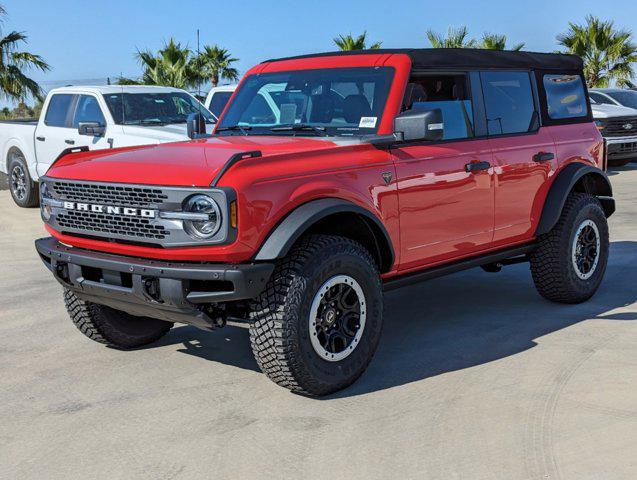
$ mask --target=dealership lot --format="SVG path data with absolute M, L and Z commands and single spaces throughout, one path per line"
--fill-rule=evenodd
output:
M 637 163 L 610 173 L 619 210 L 611 219 L 611 260 L 604 283 L 592 301 L 576 306 L 554 305 L 540 298 L 533 287 L 527 265 L 511 266 L 498 275 L 473 270 L 404 289 L 386 296 L 386 325 L 380 348 L 368 371 L 353 387 L 326 399 L 315 400 L 296 396 L 266 380 L 252 359 L 246 330 L 229 328 L 211 334 L 179 325 L 158 344 L 135 352 L 119 352 L 88 341 L 73 327 L 62 305 L 61 290 L 36 256 L 32 240 L 45 235 L 37 210 L 16 208 L 5 189 L 0 195 L 0 478 L 249 478 L 383 478 L 482 479 L 579 478 L 630 479 L 637 475 L 637 183 Z

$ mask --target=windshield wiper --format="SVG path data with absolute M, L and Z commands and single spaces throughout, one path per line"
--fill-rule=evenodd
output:
M 311 131 L 316 133 L 322 136 L 329 136 L 326 132 L 326 128 L 324 127 L 316 126 L 308 124 L 302 124 L 298 124 L 286 125 L 275 127 L 270 128 L 271 131 L 276 132 L 291 131 L 295 132 L 304 131 Z
M 123 123 L 126 125 L 131 125 L 152 126 L 161 126 L 167 124 L 161 120 L 157 119 L 143 119 L 145 120 L 127 121 Z
M 243 135 L 247 136 L 247 130 L 251 130 L 253 128 L 250 126 L 243 126 L 236 124 L 238 125 L 234 125 L 225 127 L 221 127 L 216 129 L 216 132 L 229 131 L 240 131 Z

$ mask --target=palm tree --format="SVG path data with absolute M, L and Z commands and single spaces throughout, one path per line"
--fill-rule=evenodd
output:
M 466 25 L 456 29 L 449 26 L 446 37 L 430 29 L 426 33 L 428 40 L 433 48 L 476 48 L 477 44 L 475 40 L 468 38 L 468 31 Z
M 351 34 L 344 35 L 340 35 L 332 40 L 341 51 L 363 50 L 370 49 L 380 49 L 383 42 L 377 42 L 368 47 L 366 45 L 366 31 L 362 33 L 362 34 L 355 38 Z
M 224 49 L 216 45 L 206 46 L 197 58 L 196 62 L 198 73 L 200 77 L 209 79 L 213 87 L 216 87 L 221 79 L 225 79 L 231 81 L 237 81 L 239 78 L 238 70 L 230 65 L 239 60 L 237 58 L 233 58 L 226 48 Z
M 632 42 L 631 31 L 615 29 L 613 21 L 603 21 L 589 14 L 584 25 L 569 23 L 569 32 L 557 36 L 558 43 L 566 48 L 567 52 L 579 55 L 584 60 L 584 73 L 588 87 L 608 87 L 613 80 L 620 86 L 628 85 L 633 76 L 632 63 L 637 62 L 637 46 Z
M 31 69 L 35 69 L 45 72 L 50 70 L 50 66 L 39 56 L 28 52 L 19 50 L 19 45 L 27 42 L 27 36 L 22 32 L 12 31 L 0 39 L 0 92 L 6 99 L 17 100 L 23 100 L 30 95 L 38 99 L 42 99 L 43 93 L 39 85 L 32 79 L 26 75 L 25 71 Z M 0 17 L 6 15 L 6 11 L 4 7 L 0 5 Z
M 479 44 L 479 48 L 493 50 L 506 50 L 519 51 L 523 49 L 525 45 L 524 43 L 517 44 L 510 48 L 506 48 L 507 39 L 506 35 L 502 34 L 496 34 L 484 33 L 481 41 Z
M 136 57 L 144 70 L 139 80 L 122 77 L 117 78 L 115 83 L 119 85 L 133 85 L 137 84 L 148 85 L 161 85 L 185 89 L 197 85 L 199 76 L 196 66 L 196 59 L 192 56 L 192 52 L 186 47 L 183 46 L 172 38 L 155 54 L 149 51 L 138 51 Z

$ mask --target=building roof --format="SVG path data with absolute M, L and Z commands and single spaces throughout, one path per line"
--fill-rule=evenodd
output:
M 570 71 L 575 70 L 582 70 L 584 64 L 579 56 L 567 54 L 543 53 L 520 51 L 507 51 L 476 49 L 377 49 L 373 50 L 341 51 L 329 52 L 268 60 L 270 62 L 318 57 L 331 56 L 394 54 L 405 54 L 411 58 L 413 68 L 419 69 L 442 68 L 456 69 L 460 68 L 475 69 L 530 69 Z

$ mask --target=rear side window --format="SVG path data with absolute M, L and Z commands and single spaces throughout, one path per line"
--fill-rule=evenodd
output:
M 482 72 L 481 75 L 489 135 L 495 135 L 527 133 L 536 127 L 536 110 L 529 72 Z
M 73 101 L 74 95 L 70 94 L 54 94 L 51 98 L 48 106 L 44 122 L 47 126 L 66 127 L 66 120 L 71 105 Z
M 592 101 L 598 104 L 607 104 L 611 105 L 614 103 L 609 99 L 607 98 L 603 95 L 593 92 L 589 92 L 589 96 Z
M 73 128 L 78 128 L 80 122 L 97 122 L 101 125 L 106 125 L 105 119 L 103 115 L 100 107 L 96 98 L 89 95 L 81 95 L 76 108 L 74 118 L 72 124 Z
M 555 120 L 584 117 L 588 115 L 588 109 L 582 80 L 579 75 L 553 74 L 545 74 L 543 77 L 543 83 L 547 99 L 548 113 L 548 117 Z M 602 103 L 612 103 L 610 102 L 599 102 Z
M 212 97 L 210 104 L 209 109 L 217 119 L 220 116 L 227 103 L 232 95 L 233 92 L 216 92 Z

